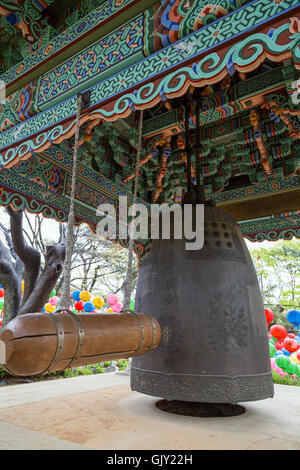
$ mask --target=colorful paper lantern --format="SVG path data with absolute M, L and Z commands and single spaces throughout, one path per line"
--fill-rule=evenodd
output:
M 72 296 L 73 300 L 78 301 L 80 301 L 80 290 L 75 290 L 72 294 Z
M 298 350 L 300 346 L 299 346 L 298 342 L 291 338 L 288 337 L 284 339 L 283 344 L 283 348 L 292 353 Z
M 111 294 L 107 295 L 106 299 L 109 305 L 112 306 L 118 302 L 118 300 L 119 300 L 117 295 L 115 294 Z
M 269 344 L 270 353 L 270 357 L 273 357 L 276 353 L 276 349 L 273 343 L 271 341 Z
M 123 304 L 122 304 L 119 302 L 118 302 L 114 304 L 113 303 L 112 308 L 115 313 L 117 313 L 121 312 L 123 308 Z
M 100 297 L 98 296 L 94 298 L 92 302 L 93 302 L 93 304 L 96 308 L 100 308 L 104 305 L 105 301 Z
M 277 350 L 277 353 L 276 351 L 275 356 L 284 355 L 284 354 L 281 350 Z
M 107 313 L 115 313 L 113 309 L 112 308 L 108 308 L 110 309 L 107 309 Z
M 265 313 L 267 324 L 268 326 L 269 324 L 274 318 L 274 314 L 272 310 L 268 308 L 265 308 Z
M 91 296 L 90 292 L 86 291 L 81 291 L 79 296 L 82 301 L 86 302 L 90 300 Z
M 0 288 L 0 298 L 4 297 L 4 289 L 2 288 Z
M 283 343 L 279 341 L 276 341 L 275 343 L 275 347 L 277 350 L 281 350 L 283 346 Z
M 56 295 L 56 290 L 54 289 L 52 289 L 51 294 L 50 292 L 49 298 L 51 298 Z
M 54 306 L 57 306 L 59 299 L 59 297 L 54 295 L 55 296 L 50 297 L 49 299 L 49 303 Z
M 284 370 L 288 365 L 290 361 L 289 362 L 289 358 L 284 355 L 283 355 L 276 357 L 275 360 L 277 366 Z
M 290 359 L 290 360 L 299 365 L 300 365 L 300 352 L 295 352 L 291 354 Z
M 94 304 L 93 303 L 88 301 L 88 303 L 87 301 L 84 305 L 84 310 L 87 312 L 93 312 L 94 308 Z
M 84 308 L 84 302 L 81 300 L 77 301 L 74 304 L 74 308 L 78 311 L 82 311 Z
M 45 311 L 49 313 L 51 313 L 55 311 L 55 306 L 50 303 L 46 303 L 44 307 L 45 307 Z
M 295 309 L 289 311 L 286 316 L 287 319 L 293 326 L 298 327 L 300 324 L 300 311 Z
M 282 326 L 278 324 L 274 325 L 273 325 L 270 330 L 271 335 L 279 341 L 284 339 L 287 335 L 287 330 Z

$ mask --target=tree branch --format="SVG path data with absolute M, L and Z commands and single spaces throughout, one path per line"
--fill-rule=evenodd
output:
M 20 304 L 21 294 L 21 285 L 18 276 L 15 271 L 13 265 L 11 261 L 11 257 L 9 249 L 0 241 L 0 281 L 3 286 L 5 290 L 3 318 L 2 327 L 6 324 L 17 315 L 18 309 Z
M 56 284 L 58 279 L 62 272 L 65 255 L 65 245 L 63 244 L 52 246 L 46 246 L 46 257 L 45 266 L 43 271 L 33 290 L 27 300 L 21 307 L 18 313 L 18 315 L 29 313 L 39 312 L 48 300 L 52 289 L 53 289 Z
M 36 284 L 40 270 L 41 256 L 37 250 L 26 243 L 23 234 L 23 210 L 17 211 L 8 206 L 6 209 L 10 217 L 11 235 L 12 240 L 15 252 L 24 264 L 24 285 L 23 304 L 24 304 L 32 292 Z

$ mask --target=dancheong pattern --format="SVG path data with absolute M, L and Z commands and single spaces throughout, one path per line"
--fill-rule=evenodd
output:
M 1 79 L 7 84 L 31 70 L 33 68 L 40 65 L 43 61 L 48 60 L 60 52 L 63 48 L 68 47 L 73 43 L 78 41 L 82 37 L 83 37 L 90 31 L 97 27 L 101 27 L 101 24 L 106 21 L 110 16 L 115 15 L 122 10 L 128 8 L 131 4 L 136 2 L 133 0 L 107 0 L 96 9 L 91 12 L 83 19 L 78 21 L 69 28 L 64 30 L 61 34 L 54 36 L 48 44 L 36 51 L 36 53 L 32 55 L 28 55 L 23 61 L 17 64 L 1 76 Z
M 250 35 L 244 40 L 224 49 L 221 54 L 214 52 L 207 54 L 203 58 L 189 66 L 183 66 L 166 75 L 158 81 L 151 81 L 144 85 L 145 77 L 153 77 L 163 70 L 166 63 L 171 70 L 171 63 L 178 63 L 178 52 L 175 47 L 171 46 L 169 52 L 161 52 L 129 68 L 93 87 L 91 91 L 91 102 L 96 103 L 110 99 L 109 103 L 87 115 L 82 115 L 81 124 L 93 119 L 101 119 L 112 121 L 130 115 L 133 110 L 152 107 L 156 103 L 165 99 L 183 95 L 190 85 L 199 86 L 216 83 L 226 75 L 229 62 L 233 65 L 236 70 L 245 71 L 254 70 L 267 57 L 278 61 L 289 56 L 293 57 L 296 64 L 300 64 L 300 56 L 299 49 L 300 33 L 290 34 L 290 21 L 272 30 L 272 34 L 266 33 L 261 33 Z M 2 165 L 12 165 L 15 159 L 28 157 L 32 151 L 43 150 L 51 145 L 50 142 L 58 143 L 75 134 L 75 129 L 74 122 L 57 125 L 49 131 L 41 132 L 37 139 L 25 142 L 18 146 L 2 154 Z M 41 130 L 74 113 L 75 97 L 54 108 L 41 114 L 22 125 L 22 138 L 36 132 L 37 128 Z M 14 142 L 18 140 L 19 125 L 14 129 L 10 129 L 0 135 L 0 148 L 7 147 L 9 142 Z M 124 91 L 129 83 L 133 86 L 141 86 L 134 92 L 129 92 L 114 100 L 113 96 Z
M 99 204 L 109 202 L 118 208 L 118 196 L 123 195 L 131 202 L 137 149 L 137 111 L 144 110 L 143 140 L 137 199 L 147 204 L 180 202 L 186 191 L 187 173 L 186 111 L 183 96 L 190 97 L 191 182 L 195 185 L 195 162 L 200 158 L 200 179 L 207 198 L 215 199 L 217 206 L 235 213 L 242 206 L 250 209 L 238 222 L 243 235 L 253 241 L 299 238 L 300 214 L 293 205 L 299 185 L 300 149 L 300 112 L 295 100 L 294 82 L 300 77 L 300 21 L 295 0 L 206 0 L 146 0 L 143 11 L 142 2 L 137 0 L 103 0 L 83 0 L 64 10 L 65 18 L 54 28 L 40 17 L 43 28 L 36 42 L 25 45 L 24 33 L 9 31 L 21 48 L 14 58 L 12 48 L 0 53 L 0 68 L 9 90 L 7 101 L 0 109 L 0 204 L 43 214 L 62 222 L 67 220 L 70 202 L 77 92 L 90 89 L 90 105 L 81 113 L 78 158 L 79 167 L 75 196 L 75 224 L 87 223 L 94 232 L 98 221 L 96 210 Z M 248 202 L 277 200 L 281 196 L 290 203 L 277 211 L 261 208 L 257 219 Z M 197 101 L 201 95 L 200 135 L 201 149 L 197 155 L 195 134 Z M 145 249 L 143 241 L 134 244 L 138 256 Z
M 117 67 L 119 70 L 126 67 L 125 60 L 143 50 L 143 17 L 142 15 L 132 21 L 108 36 L 95 43 L 92 48 L 90 47 L 84 50 L 67 61 L 42 76 L 39 85 L 37 106 L 42 110 L 54 104 L 58 97 L 65 98 L 68 91 L 73 95 L 76 91 L 76 86 L 86 87 L 99 79 L 99 75 L 103 79 L 108 75 L 113 73 Z M 132 57 L 130 62 L 135 62 L 143 57 L 142 53 L 134 59 Z
M 243 41 L 235 43 L 229 50 L 225 47 L 226 41 L 246 31 L 251 27 L 258 26 L 274 15 L 284 12 L 299 3 L 295 0 L 290 0 L 281 2 L 265 0 L 256 0 L 243 8 L 190 35 L 183 41 L 169 47 L 103 81 L 92 87 L 91 105 L 95 106 L 106 100 L 110 100 L 110 110 L 114 99 L 115 103 L 113 111 L 107 112 L 104 107 L 101 117 L 105 119 L 116 119 L 130 113 L 132 108 L 145 104 L 149 107 L 154 100 L 162 99 L 169 90 L 173 93 L 181 89 L 183 85 L 187 86 L 186 79 L 183 74 L 193 74 L 192 80 L 201 80 L 198 85 L 219 81 L 219 76 L 226 73 L 229 66 L 244 71 L 255 68 L 265 57 L 271 57 L 271 60 L 280 60 L 290 54 L 300 68 L 299 33 L 289 34 L 290 23 L 288 19 L 282 29 L 278 28 L 274 33 L 273 28 L 266 28 L 263 35 L 251 35 Z M 22 137 L 29 136 L 35 132 L 74 115 L 76 111 L 76 100 L 73 96 L 47 113 L 40 113 L 37 119 L 30 120 L 22 131 Z M 161 87 L 157 87 L 152 83 L 136 95 L 125 95 L 119 100 L 114 97 L 125 93 L 129 89 L 136 86 L 141 87 L 146 80 L 155 80 L 156 75 L 162 72 L 166 74 L 175 68 L 188 61 L 192 64 L 187 71 L 183 67 L 179 73 L 165 77 Z M 4 147 L 2 139 L 7 143 L 18 141 L 18 137 L 8 131 L 0 136 L 0 148 Z M 213 52 L 209 55 L 209 50 L 224 43 L 224 49 L 219 53 Z M 168 82 L 178 81 L 177 86 L 169 87 Z M 200 62 L 197 57 L 202 54 L 206 55 Z M 81 80 L 77 80 L 72 84 L 77 87 Z M 61 80 L 57 79 L 54 86 Z M 2 78 L 7 84 L 7 79 Z

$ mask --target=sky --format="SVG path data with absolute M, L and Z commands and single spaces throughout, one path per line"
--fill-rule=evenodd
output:
M 59 235 L 59 223 L 53 219 L 49 219 L 45 218 L 42 225 L 42 232 L 44 239 L 50 242 L 56 243 L 58 239 Z M 254 249 L 265 248 L 269 248 L 273 247 L 278 242 L 270 241 L 256 242 L 252 242 L 245 238 L 244 239 L 247 246 L 250 251 Z M 0 219 L 1 223 L 7 227 L 9 227 L 9 217 L 6 213 L 4 209 L 0 207 Z M 30 229 L 25 218 L 24 217 L 24 229 Z M 30 219 L 33 220 L 35 215 L 29 214 Z M 3 236 L 0 230 L 0 239 L 3 240 Z

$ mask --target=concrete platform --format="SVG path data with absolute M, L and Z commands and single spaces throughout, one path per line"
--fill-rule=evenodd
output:
M 300 387 L 275 385 L 275 398 L 255 402 L 241 403 L 247 409 L 243 415 L 223 418 L 199 418 L 174 415 L 160 411 L 154 406 L 158 399 L 130 391 L 130 376 L 114 373 L 108 373 L 50 381 L 8 386 L 0 388 L 0 450 L 9 450 L 169 450 L 300 450 Z

